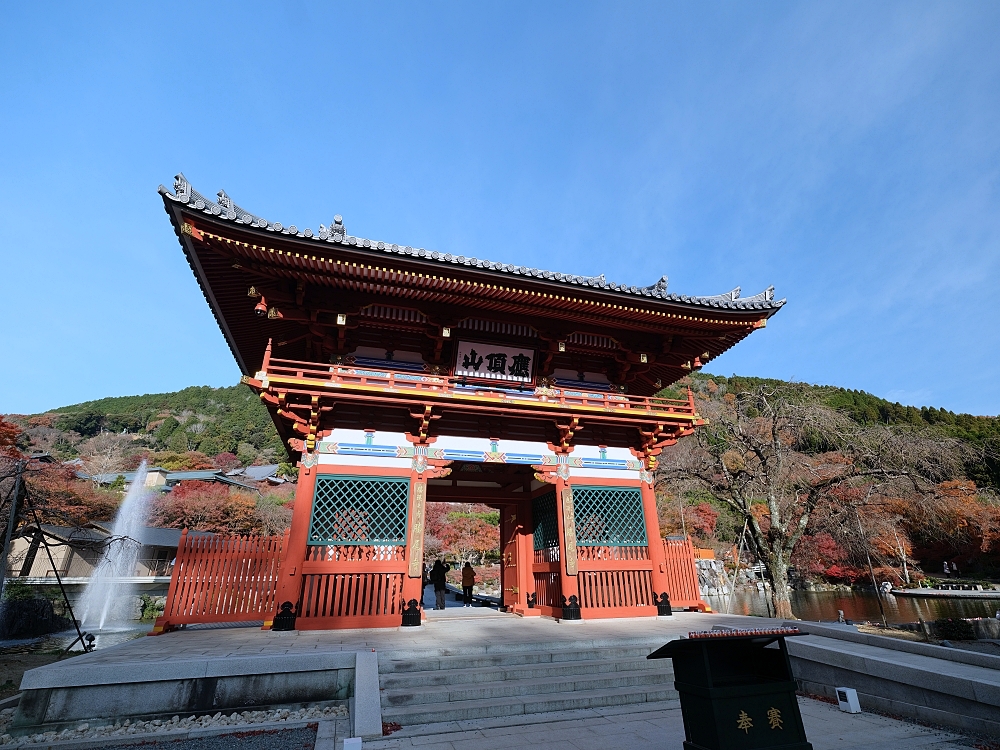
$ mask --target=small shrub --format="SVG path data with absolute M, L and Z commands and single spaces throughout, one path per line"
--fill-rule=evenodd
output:
M 4 585 L 2 597 L 4 601 L 23 601 L 35 598 L 34 593 L 28 584 L 17 579 L 7 579 Z
M 976 640 L 976 636 L 972 625 L 969 621 L 959 618 L 947 618 L 934 621 L 935 632 L 938 638 L 942 640 Z
M 152 597 L 147 594 L 142 594 L 140 597 L 142 603 L 141 614 L 141 620 L 154 620 L 163 614 L 165 604 L 161 601 L 157 601 Z

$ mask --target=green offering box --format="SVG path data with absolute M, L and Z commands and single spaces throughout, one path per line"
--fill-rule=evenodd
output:
M 807 741 L 796 698 L 796 687 L 784 638 L 803 634 L 796 628 L 770 628 L 749 630 L 723 629 L 689 633 L 689 637 L 672 641 L 649 655 L 648 659 L 673 658 L 675 686 L 679 693 L 686 737 L 683 750 L 737 750 L 765 748 L 776 750 L 812 750 L 812 745 Z

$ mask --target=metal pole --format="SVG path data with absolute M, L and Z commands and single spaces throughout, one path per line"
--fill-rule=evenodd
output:
M 11 539 L 18 514 L 18 503 L 23 473 L 26 462 L 23 459 L 18 461 L 17 465 L 15 482 L 13 492 L 10 498 L 10 503 L 9 514 L 3 550 L 3 561 L 0 567 L 0 596 L 2 593 L 6 576 L 9 556 Z
M 58 584 L 71 619 L 78 634 L 78 638 L 81 642 L 85 652 L 90 650 L 84 640 L 84 633 L 82 632 L 73 612 L 69 599 L 54 561 L 37 513 L 33 505 L 28 503 L 38 530 L 42 544 L 45 548 L 49 561 Z

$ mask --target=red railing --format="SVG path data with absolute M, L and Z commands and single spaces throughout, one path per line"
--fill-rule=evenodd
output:
M 603 610 L 600 615 L 609 616 L 607 610 L 622 610 L 614 613 L 623 616 L 634 616 L 636 607 L 655 607 L 650 570 L 645 570 L 620 570 L 580 571 L 578 580 L 581 607 L 586 610 L 590 609 Z
M 244 379 L 258 384 L 265 379 L 278 385 L 306 386 L 328 391 L 332 388 L 374 390 L 401 395 L 409 394 L 423 398 L 472 398 L 503 402 L 513 406 L 541 405 L 618 411 L 624 410 L 696 417 L 696 411 L 693 394 L 689 391 L 687 400 L 627 395 L 620 393 L 549 387 L 529 388 L 522 390 L 470 381 L 463 385 L 459 379 L 434 374 L 334 364 L 330 365 L 272 358 L 266 355 L 262 369 L 253 379 Z
M 579 546 L 577 550 L 578 560 L 582 561 L 649 561 L 649 556 L 648 546 Z
M 708 610 L 708 606 L 701 598 L 695 561 L 694 549 L 689 538 L 665 538 L 663 542 L 670 599 L 672 608 Z
M 163 615 L 157 619 L 151 634 L 156 635 L 185 624 L 258 621 L 268 621 L 275 612 L 275 596 L 280 556 L 287 542 L 287 534 L 281 537 L 221 536 L 191 534 L 185 529 L 181 536 Z
M 537 550 L 533 550 L 533 562 L 538 564 L 557 563 L 560 561 L 560 552 L 559 547 L 550 547 Z
M 534 572 L 533 575 L 536 598 L 536 606 L 541 607 L 562 608 L 560 576 L 558 572 Z
M 307 574 L 303 576 L 303 586 L 296 624 L 297 629 L 330 629 L 399 626 L 402 612 L 402 589 L 404 572 L 362 572 L 347 573 Z

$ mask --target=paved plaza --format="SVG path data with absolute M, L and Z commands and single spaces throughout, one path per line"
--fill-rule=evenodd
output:
M 365 750 L 382 750 L 416 748 L 423 750 L 476 750 L 508 748 L 548 747 L 587 750 L 606 750 L 616 748 L 627 750 L 680 750 L 684 739 L 684 731 L 679 702 L 669 701 L 663 703 L 513 717 L 502 720 L 469 721 L 406 728 L 383 739 L 363 742 Z M 985 746 L 967 737 L 869 713 L 850 715 L 825 702 L 799 697 L 799 703 L 807 736 L 815 750 L 896 750 L 902 748 L 918 748 L 922 750 L 959 750 Z M 317 741 L 316 750 L 339 750 L 331 745 L 325 748 L 322 739 Z
M 140 638 L 114 647 L 85 654 L 37 670 L 52 675 L 59 672 L 67 677 L 74 672 L 84 682 L 97 671 L 120 670 L 123 676 L 130 676 L 131 664 L 139 668 L 148 678 L 162 669 L 166 673 L 177 673 L 180 663 L 295 656 L 303 656 L 370 649 L 398 652 L 474 647 L 524 643 L 562 643 L 662 637 L 666 641 L 694 630 L 710 629 L 715 625 L 738 627 L 766 627 L 780 625 L 782 621 L 743 616 L 680 612 L 669 618 L 612 619 L 570 622 L 557 622 L 548 618 L 521 618 L 482 608 L 464 609 L 453 605 L 445 612 L 428 612 L 428 621 L 418 628 L 393 628 L 279 632 L 262 630 L 258 627 L 191 628 L 157 636 Z
M 44 667 L 49 684 L 125 679 L 139 671 L 149 680 L 198 666 L 220 662 L 235 670 L 262 659 L 279 671 L 293 663 L 326 659 L 370 649 L 402 656 L 430 651 L 460 655 L 485 646 L 500 650 L 520 644 L 575 645 L 585 648 L 631 640 L 668 639 L 714 626 L 761 627 L 781 624 L 774 620 L 727 615 L 680 612 L 670 618 L 605 620 L 570 623 L 543 618 L 519 618 L 483 610 L 451 606 L 445 613 L 433 614 L 421 628 L 274 632 L 253 627 L 189 629 L 154 637 L 147 637 Z M 408 726 L 387 737 L 365 741 L 364 748 L 420 748 L 434 750 L 529 747 L 541 745 L 570 748 L 681 748 L 683 727 L 678 701 L 651 703 Z M 839 748 L 865 749 L 920 748 L 931 750 L 989 747 L 967 737 L 871 713 L 850 715 L 823 701 L 799 698 L 808 739 L 816 750 Z M 316 750 L 340 750 L 344 734 L 325 727 L 323 722 L 317 735 Z M 164 746 L 182 750 L 181 746 L 161 740 Z M 228 746 L 218 737 L 218 747 Z

